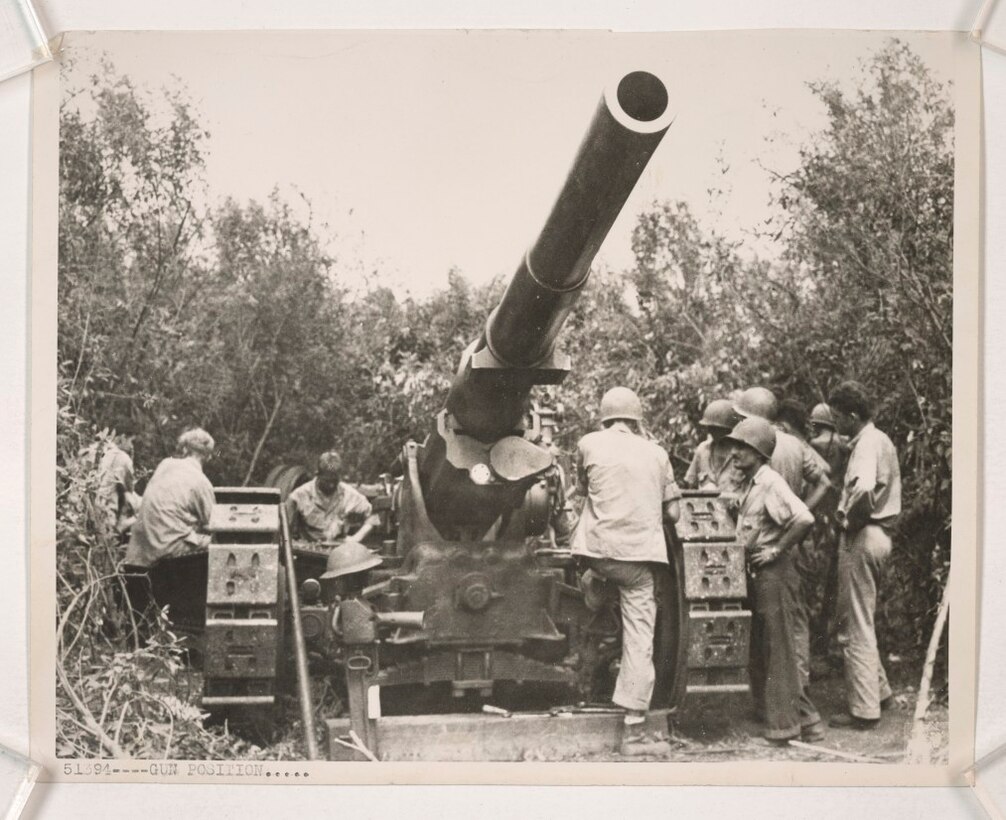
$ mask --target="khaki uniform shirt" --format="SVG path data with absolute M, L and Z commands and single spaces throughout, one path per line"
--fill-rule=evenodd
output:
M 875 427 L 872 422 L 867 422 L 857 435 L 849 442 L 851 448 L 838 509 L 845 514 L 848 531 L 857 531 L 871 522 L 890 528 L 901 511 L 901 483 L 900 470 L 896 448 L 887 435 Z
M 738 538 L 748 552 L 758 547 L 776 545 L 787 528 L 797 518 L 812 515 L 807 507 L 778 473 L 765 463 L 755 472 L 741 502 L 736 529 Z
M 626 561 L 668 563 L 663 527 L 663 504 L 680 496 L 668 455 L 663 447 L 617 425 L 587 434 L 578 442 L 578 462 L 581 479 L 586 481 L 587 497 L 571 543 L 572 552 L 577 555 Z
M 346 518 L 350 515 L 369 516 L 371 512 L 371 504 L 363 494 L 348 484 L 339 481 L 336 491 L 330 496 L 324 496 L 317 489 L 315 478 L 292 491 L 287 500 L 291 515 L 292 528 L 310 540 L 315 541 L 334 540 L 346 533 Z
M 807 496 L 809 488 L 817 484 L 821 476 L 827 476 L 828 470 L 826 463 L 810 446 L 795 436 L 776 427 L 777 442 L 770 463 L 771 468 L 782 477 L 797 496 L 802 499 Z
M 734 463 L 734 451 L 730 442 L 724 442 L 725 455 L 719 466 L 714 462 L 713 440 L 709 438 L 700 443 L 694 455 L 683 482 L 688 486 L 703 490 L 717 489 L 721 492 L 738 492 L 743 483 L 742 478 Z
M 136 520 L 132 527 L 125 563 L 139 566 L 150 566 L 162 559 L 183 550 L 186 544 L 205 544 L 210 539 L 203 531 L 208 524 L 215 501 L 212 485 L 203 473 L 200 462 L 193 458 L 172 458 L 164 459 L 157 467 L 147 486 Z
M 849 453 L 849 446 L 845 438 L 836 432 L 828 430 L 822 433 L 809 442 L 814 449 L 825 461 L 829 466 L 829 476 L 834 487 L 841 491 L 846 463 Z

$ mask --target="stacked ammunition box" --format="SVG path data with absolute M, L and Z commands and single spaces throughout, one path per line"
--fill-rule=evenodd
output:
M 731 692 L 748 691 L 747 672 L 752 614 L 744 608 L 747 591 L 744 547 L 736 540 L 734 523 L 725 501 L 717 492 L 684 492 L 681 502 L 681 515 L 676 527 L 683 554 L 684 592 L 688 608 L 688 693 Z
M 208 580 L 207 589 L 203 704 L 209 706 L 272 704 L 275 699 L 275 688 L 282 643 L 284 593 L 280 556 L 279 491 L 266 489 L 218 488 L 209 528 L 214 538 L 208 550 Z

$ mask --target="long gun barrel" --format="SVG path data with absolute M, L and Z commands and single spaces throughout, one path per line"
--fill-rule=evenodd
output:
M 672 120 L 667 91 L 660 79 L 644 70 L 627 74 L 606 90 L 544 226 L 524 256 L 498 305 L 488 318 L 483 334 L 465 350 L 442 413 L 420 459 L 419 472 L 429 519 L 441 530 L 459 527 L 481 532 L 507 508 L 519 503 L 528 481 L 551 463 L 551 455 L 518 439 L 533 385 L 560 383 L 571 367 L 567 356 L 556 351 L 556 337 L 587 281 L 593 259 Z M 471 470 L 484 454 L 505 486 L 478 486 L 470 480 Z
M 666 89 L 660 79 L 650 73 L 639 71 L 628 74 L 605 92 L 564 183 L 541 232 L 523 258 L 502 299 L 489 318 L 483 335 L 468 352 L 450 391 L 446 406 L 463 432 L 485 442 L 509 434 L 519 425 L 531 385 L 560 382 L 569 368 L 568 358 L 554 355 L 556 336 L 588 279 L 591 262 L 671 122 Z

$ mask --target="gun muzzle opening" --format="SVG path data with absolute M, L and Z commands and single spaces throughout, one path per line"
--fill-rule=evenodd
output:
M 661 133 L 669 127 L 674 118 L 667 87 L 659 77 L 645 70 L 639 70 L 630 72 L 608 86 L 604 93 L 604 99 L 609 115 L 628 132 L 639 135 L 653 135 Z
M 634 71 L 623 77 L 617 86 L 616 98 L 621 109 L 632 119 L 643 122 L 658 120 L 667 111 L 669 100 L 666 88 L 659 78 L 646 71 Z

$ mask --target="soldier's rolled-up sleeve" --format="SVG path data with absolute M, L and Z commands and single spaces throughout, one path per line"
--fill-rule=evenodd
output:
M 345 508 L 344 515 L 354 515 L 369 516 L 372 510 L 372 506 L 369 500 L 361 493 L 353 487 L 346 485 L 344 499 Z
M 810 445 L 802 442 L 801 450 L 802 452 L 802 475 L 808 487 L 812 487 L 818 483 L 822 477 L 827 478 L 830 470 L 826 463 L 813 449 Z
M 785 528 L 805 513 L 810 514 L 806 504 L 783 482 L 781 481 L 770 486 L 764 496 L 765 513 L 778 525 Z

